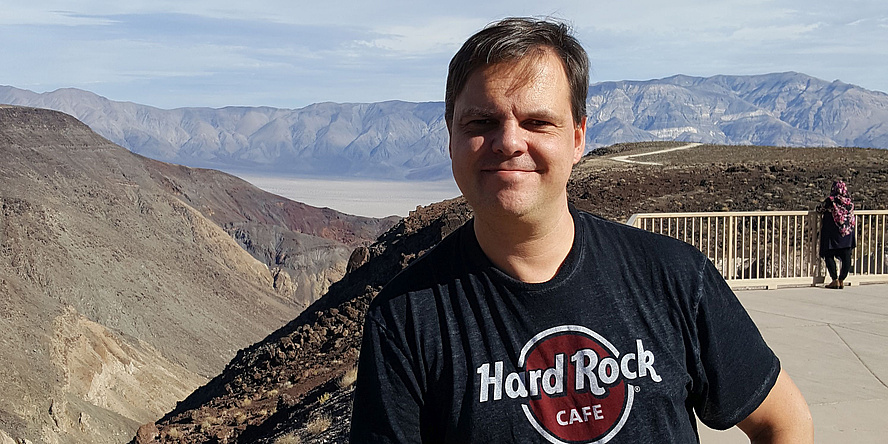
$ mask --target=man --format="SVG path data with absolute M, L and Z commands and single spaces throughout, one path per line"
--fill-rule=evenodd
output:
M 708 260 L 689 245 L 579 212 L 568 205 L 566 186 L 572 167 L 583 156 L 588 65 L 586 53 L 562 24 L 526 19 L 506 19 L 473 35 L 452 59 L 447 82 L 446 114 L 454 176 L 475 217 L 389 283 L 371 305 L 365 325 L 351 431 L 351 442 L 414 442 L 697 443 L 695 414 L 710 427 L 727 428 L 737 425 L 755 442 L 813 443 L 812 424 L 806 403 L 729 288 Z

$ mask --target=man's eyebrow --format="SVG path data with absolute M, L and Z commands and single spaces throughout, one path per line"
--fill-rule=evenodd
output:
M 454 116 L 455 120 L 462 120 L 468 118 L 495 118 L 500 115 L 500 112 L 493 109 L 477 106 L 470 106 L 461 110 L 457 116 Z M 559 120 L 559 114 L 545 108 L 540 108 L 528 111 L 524 113 L 525 118 L 554 122 Z
M 559 116 L 559 114 L 551 111 L 551 110 L 543 108 L 539 108 L 541 109 L 532 110 L 526 113 L 526 115 L 532 118 L 540 120 L 552 121 L 556 120 Z
M 496 112 L 490 109 L 476 106 L 472 106 L 466 108 L 461 111 L 459 116 L 460 118 L 468 116 L 469 117 L 490 117 L 495 116 Z

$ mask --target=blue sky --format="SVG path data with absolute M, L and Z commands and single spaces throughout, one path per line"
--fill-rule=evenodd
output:
M 873 90 L 888 91 L 888 3 L 883 0 L 799 0 L 779 1 L 757 0 L 700 1 L 683 0 L 565 1 L 388 1 L 200 0 L 192 1 L 0 0 L 0 84 L 41 92 L 69 86 L 89 90 L 114 100 L 135 102 L 164 108 L 239 105 L 296 108 L 318 102 L 435 101 L 442 100 L 447 62 L 465 38 L 491 21 L 513 15 L 553 16 L 571 23 L 590 54 L 593 69 L 591 82 L 615 80 L 645 80 L 679 74 L 706 76 L 721 74 L 744 75 L 796 70 L 829 81 L 837 79 Z

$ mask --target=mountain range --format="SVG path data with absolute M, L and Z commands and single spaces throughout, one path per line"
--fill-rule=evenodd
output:
M 209 167 L 232 171 L 367 178 L 425 180 L 449 177 L 448 137 L 443 116 L 444 104 L 440 102 L 320 103 L 293 110 L 264 107 L 186 108 L 167 110 L 126 102 L 112 101 L 81 89 L 62 89 L 42 94 L 0 85 L 0 103 L 53 109 L 71 114 L 114 143 L 149 158 L 196 167 Z M 673 140 L 734 145 L 888 147 L 888 94 L 836 81 L 829 82 L 799 73 L 789 72 L 749 76 L 718 76 L 702 78 L 681 75 L 655 80 L 593 83 L 587 96 L 588 118 L 587 147 L 591 149 L 616 143 Z

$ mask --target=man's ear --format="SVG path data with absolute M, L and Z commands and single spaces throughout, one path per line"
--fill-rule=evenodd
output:
M 449 120 L 445 119 L 446 129 L 447 127 L 448 139 L 448 153 L 451 160 L 452 160 L 452 129 L 451 131 L 452 122 Z
M 579 124 L 576 124 L 574 130 L 574 140 L 575 148 L 573 160 L 573 164 L 577 164 L 583 155 L 585 150 L 586 134 L 586 118 L 587 117 L 583 116 Z

